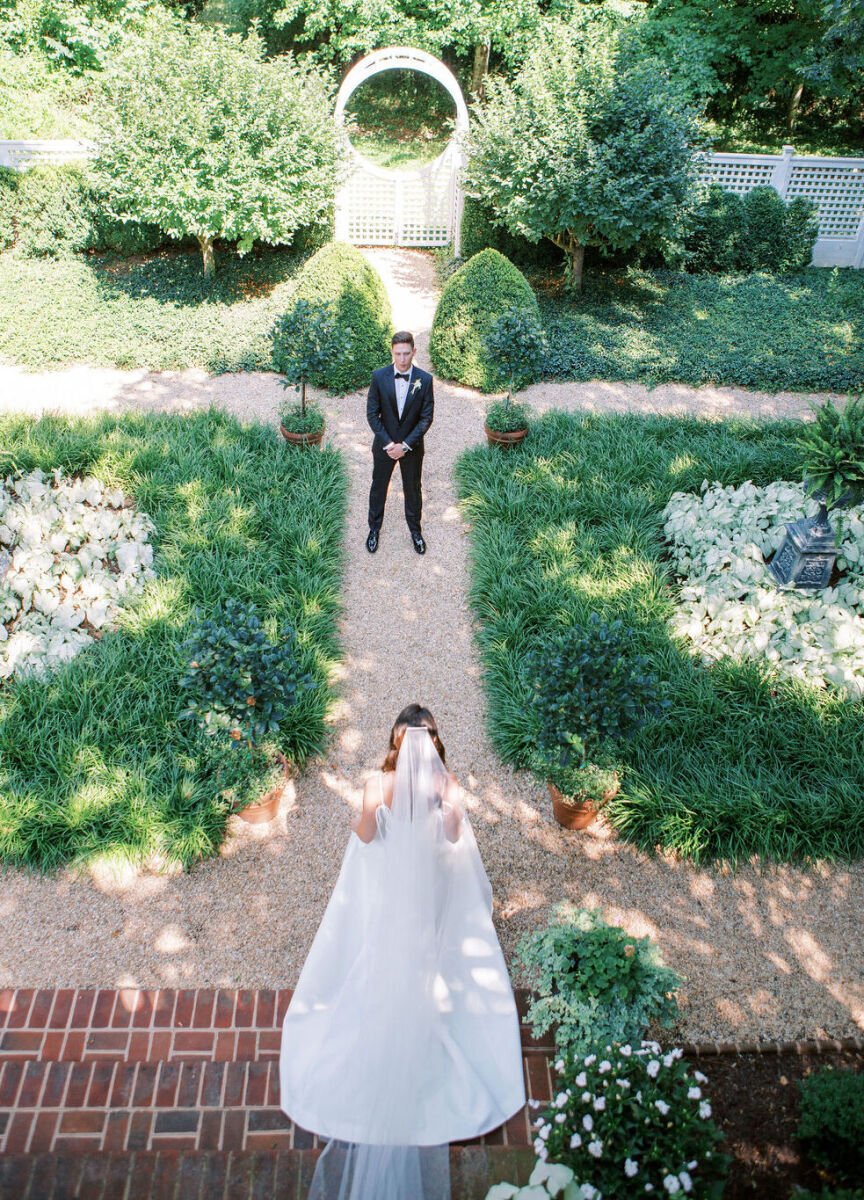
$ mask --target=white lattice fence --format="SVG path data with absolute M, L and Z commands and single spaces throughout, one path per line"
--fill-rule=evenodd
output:
M 702 162 L 702 180 L 707 183 L 717 183 L 725 190 L 743 194 L 760 185 L 772 185 L 785 200 L 800 196 L 812 200 L 818 209 L 819 235 L 813 251 L 813 265 L 864 267 L 864 159 L 796 156 L 792 147 L 786 146 L 780 155 L 713 154 Z
M 54 164 L 79 161 L 95 153 L 95 148 L 88 143 L 72 139 L 58 140 L 0 141 L 0 166 L 9 167 L 20 170 L 34 164 Z

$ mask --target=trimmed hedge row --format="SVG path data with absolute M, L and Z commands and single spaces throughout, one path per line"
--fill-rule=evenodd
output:
M 757 187 L 742 196 L 713 185 L 691 215 L 684 243 L 684 262 L 688 272 L 724 273 L 758 271 L 789 273 L 801 271 L 810 265 L 813 245 L 818 234 L 818 220 L 814 203 L 799 196 L 787 204 L 771 186 Z
M 437 307 L 430 336 L 430 355 L 433 366 L 440 375 L 486 392 L 496 391 L 500 384 L 500 371 L 489 355 L 486 342 L 497 319 L 511 308 L 530 310 L 540 322 L 538 302 L 527 281 L 516 266 L 495 249 L 488 248 L 473 256 L 451 276 L 444 288 Z
M 344 243 L 330 242 L 310 258 L 299 277 L 292 299 L 332 305 L 337 324 L 350 335 L 350 347 L 344 355 L 331 361 L 321 375 L 310 379 L 312 383 L 334 394 L 349 392 L 368 384 L 372 371 L 389 362 L 393 327 L 389 301 L 383 281 L 359 249 Z
M 37 165 L 20 172 L 9 168 L 0 168 L 0 250 L 13 246 L 26 257 L 59 256 L 85 251 L 110 251 L 125 255 L 153 250 L 171 240 L 155 226 L 130 222 L 124 223 L 106 215 L 104 198 L 99 194 L 86 167 L 72 164 L 58 166 Z

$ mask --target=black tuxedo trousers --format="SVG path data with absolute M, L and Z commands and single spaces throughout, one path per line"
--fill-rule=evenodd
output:
M 422 504 L 421 484 L 423 452 L 422 448 L 411 450 L 398 460 L 403 486 L 405 517 L 410 530 L 419 534 L 421 530 Z M 389 483 L 397 460 L 390 458 L 376 437 L 373 446 L 373 470 L 369 501 L 369 529 L 378 532 L 382 525 Z

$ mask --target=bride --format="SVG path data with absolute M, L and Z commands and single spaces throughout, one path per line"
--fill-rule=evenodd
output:
M 476 1137 L 501 1125 L 526 1103 L 518 1020 L 511 984 L 491 919 L 492 897 L 457 780 L 445 767 L 445 751 L 430 711 L 411 704 L 396 718 L 382 770 L 367 783 L 336 885 L 308 956 L 284 1022 L 280 1063 L 281 1107 L 299 1126 L 330 1139 L 317 1164 L 309 1200 L 445 1200 L 450 1196 L 448 1143 Z

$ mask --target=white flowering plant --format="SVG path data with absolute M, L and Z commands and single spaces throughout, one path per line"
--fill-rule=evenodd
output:
M 526 1186 L 522 1187 L 506 1182 L 493 1185 L 486 1194 L 485 1200 L 546 1200 L 557 1197 L 561 1200 L 597 1200 L 599 1192 L 589 1184 L 576 1185 L 574 1171 L 567 1166 L 538 1160 Z
M 699 493 L 674 493 L 663 513 L 664 527 L 675 569 L 682 582 L 677 610 L 670 620 L 670 632 L 687 641 L 706 665 L 728 656 L 761 660 L 782 674 L 821 688 L 832 688 L 856 700 L 864 696 L 864 504 L 831 513 L 838 544 L 837 565 L 842 574 L 835 586 L 812 592 L 778 586 L 766 563 L 784 540 L 786 523 L 815 515 L 819 506 L 799 482 L 781 481 L 759 487 L 748 481 L 737 487 L 704 481 Z
M 156 529 L 148 516 L 138 510 L 120 489 L 108 487 L 96 477 L 66 478 L 58 467 L 50 475 L 37 468 L 26 474 L 10 475 L 0 484 L 0 679 L 16 676 L 43 675 L 59 667 L 102 636 L 103 631 L 114 628 L 122 608 L 154 574 L 151 535 Z
M 700 1071 L 690 1072 L 679 1047 L 664 1052 L 657 1042 L 642 1041 L 637 1047 L 627 1044 L 597 1045 L 588 1056 L 567 1055 L 556 1062 L 553 1083 L 557 1093 L 535 1122 L 534 1151 L 542 1162 L 568 1166 L 573 1172 L 573 1196 L 589 1195 L 581 1190 L 587 1185 L 593 1200 L 613 1200 L 653 1194 L 664 1198 L 679 1194 L 705 1200 L 721 1197 L 729 1159 L 717 1148 L 722 1136 L 712 1119 L 711 1103 L 703 1092 L 707 1079 Z

